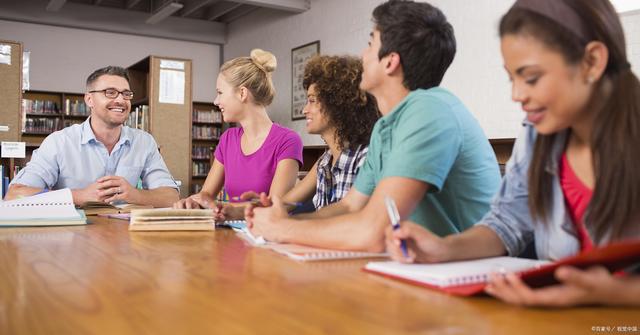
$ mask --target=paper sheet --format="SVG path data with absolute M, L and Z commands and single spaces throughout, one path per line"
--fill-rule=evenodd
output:
M 2 158 L 25 158 L 26 154 L 25 146 L 26 148 L 25 142 L 6 142 L 2 141 L 1 144 L 1 148 L 0 150 Z
M 160 69 L 159 98 L 159 103 L 184 104 L 185 86 L 185 72 L 181 71 Z
M 12 65 L 11 64 L 11 54 L 12 50 L 11 45 L 5 44 L 0 44 L 0 64 Z

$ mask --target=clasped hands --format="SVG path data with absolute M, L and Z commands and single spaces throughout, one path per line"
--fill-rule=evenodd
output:
M 118 201 L 129 203 L 138 203 L 139 191 L 129 183 L 124 177 L 118 176 L 105 176 L 100 178 L 95 182 L 83 189 L 76 190 L 74 196 L 77 198 L 75 202 L 81 204 L 92 201 L 108 203 L 112 203 Z

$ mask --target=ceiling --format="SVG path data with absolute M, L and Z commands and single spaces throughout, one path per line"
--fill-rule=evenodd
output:
M 308 1 L 236 1 L 211 0 L 67 0 L 68 3 L 82 4 L 88 6 L 92 6 L 97 9 L 102 8 L 109 8 L 151 14 L 156 12 L 166 7 L 170 7 L 174 4 L 175 11 L 169 16 L 179 18 L 185 18 L 225 23 L 229 23 L 259 8 L 273 8 L 295 13 L 304 11 L 310 7 Z M 61 2 L 58 0 L 48 2 L 50 3 Z M 59 9 L 64 11 L 64 5 Z
M 226 32 L 228 24 L 254 11 L 265 8 L 295 15 L 310 9 L 310 0 L 14 0 L 10 1 L 0 0 L 0 19 L 32 23 L 139 35 L 217 44 L 226 44 Z

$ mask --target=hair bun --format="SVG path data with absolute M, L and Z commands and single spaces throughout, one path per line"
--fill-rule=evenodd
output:
M 260 69 L 267 73 L 270 73 L 276 70 L 277 65 L 277 61 L 275 56 L 271 53 L 267 51 L 260 49 L 253 49 L 250 54 L 251 59 L 253 63 L 257 65 Z

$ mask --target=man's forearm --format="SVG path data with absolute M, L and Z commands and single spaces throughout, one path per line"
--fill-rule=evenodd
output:
M 156 208 L 169 207 L 179 200 L 179 194 L 176 189 L 169 187 L 160 187 L 155 189 L 149 190 L 138 190 L 139 194 L 136 198 L 135 204 L 142 205 L 150 205 Z
M 375 219 L 365 211 L 357 211 L 355 212 L 328 218 L 320 218 L 305 220 L 289 220 L 286 230 L 283 234 L 283 242 L 302 244 L 331 249 L 356 250 L 375 252 L 380 252 L 384 250 L 384 234 L 385 222 L 383 218 Z
M 324 219 L 350 213 L 352 211 L 346 203 L 339 201 L 314 212 L 306 213 L 298 214 L 291 217 L 296 220 L 319 219 Z
M 17 184 L 13 184 L 9 189 L 6 195 L 4 200 L 13 200 L 20 196 L 28 196 L 36 194 L 42 191 L 44 189 L 34 187 L 30 187 L 25 185 Z

